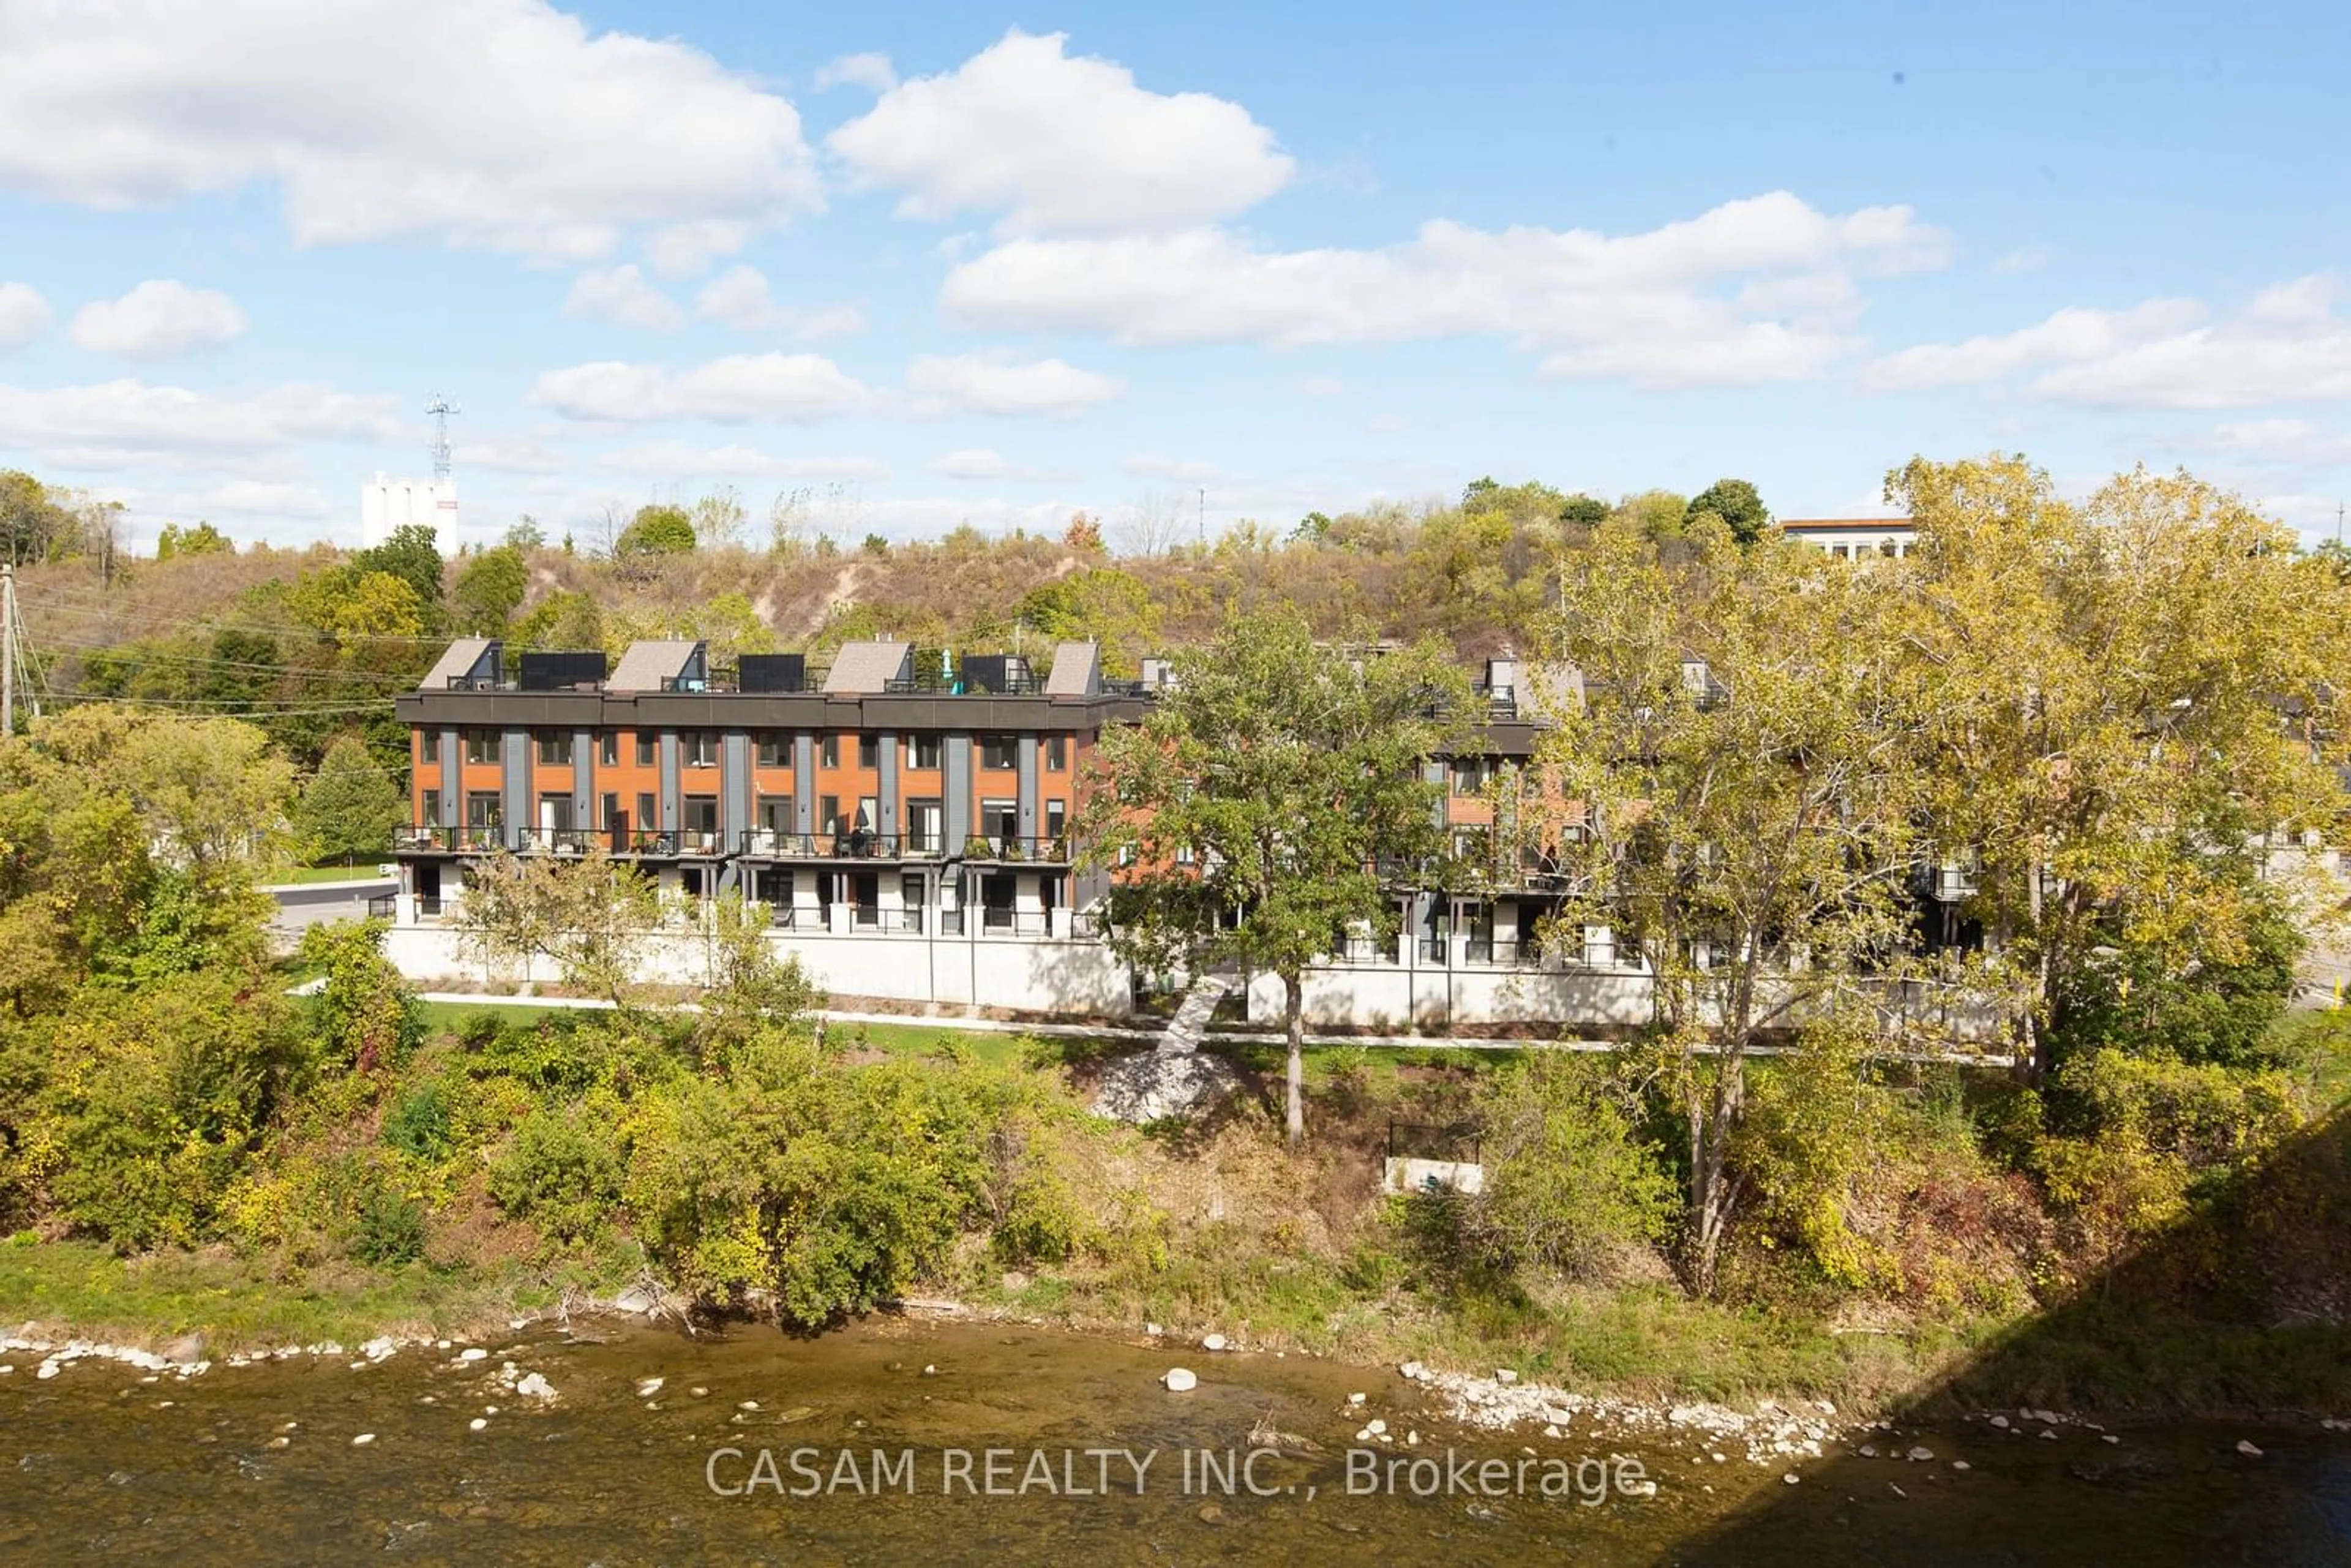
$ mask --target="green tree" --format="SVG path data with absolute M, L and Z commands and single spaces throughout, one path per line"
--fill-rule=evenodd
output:
M 1196 974 L 1235 964 L 1270 972 L 1283 982 L 1289 1045 L 1287 1125 L 1292 1145 L 1302 1140 L 1302 986 L 1307 967 L 1342 949 L 1351 933 L 1385 933 L 1395 921 L 1383 864 L 1416 868 L 1442 852 L 1438 786 L 1423 778 L 1423 759 L 1448 749 L 1468 707 L 1465 681 L 1435 644 L 1384 654 L 1317 645 L 1305 621 L 1292 610 L 1231 618 L 1213 644 L 1180 663 L 1178 682 L 1142 723 L 1104 732 L 1098 755 L 1105 783 L 1088 805 L 1081 831 L 1098 862 L 1131 862 L 1114 873 L 1109 899 L 1113 946 L 1153 973 L 1181 964 Z
M 358 736 L 345 734 L 329 746 L 317 772 L 306 782 L 293 814 L 294 835 L 305 853 L 314 861 L 353 860 L 380 856 L 390 848 L 394 832 L 408 822 L 411 808 L 393 780 Z
M 202 895 L 224 895 L 247 888 L 254 867 L 278 860 L 287 845 L 294 770 L 261 729 L 235 719 L 165 717 L 86 704 L 41 721 L 36 736 L 42 747 L 71 767 L 87 768 L 102 787 L 117 790 L 138 809 L 165 861 L 186 867 Z
M 475 554 L 457 573 L 452 594 L 452 614 L 455 629 L 468 635 L 493 637 L 501 635 L 527 594 L 530 573 L 520 549 L 509 543 Z
M 397 527 L 383 543 L 357 551 L 350 562 L 362 575 L 377 571 L 397 579 L 408 586 L 418 603 L 429 615 L 436 615 L 443 600 L 443 559 L 437 549 L 435 529 L 428 526 L 411 524 Z
M 183 529 L 177 524 L 165 524 L 157 537 L 156 559 L 160 561 L 177 558 L 234 553 L 234 543 L 208 522 L 201 521 Z
M 1709 1292 L 1740 1188 L 1729 1157 L 1746 1110 L 1746 1061 L 1758 1043 L 1818 1019 L 1873 1009 L 1894 977 L 1909 916 L 1907 888 L 1915 861 L 1916 771 L 1905 745 L 1914 719 L 1889 666 L 1899 646 L 1888 634 L 1891 583 L 1790 543 L 1741 551 L 1718 528 L 1699 553 L 1661 551 L 1632 518 L 1616 518 L 1564 560 L 1550 647 L 1582 674 L 1583 698 L 1540 744 L 1540 758 L 1583 814 L 1561 855 L 1580 891 L 1562 913 L 1567 940 L 1597 929 L 1619 954 L 1638 955 L 1653 990 L 1648 1051 L 1687 1126 L 1689 1178 L 1683 1265 L 1692 1288 Z
M 1972 906 L 2014 973 L 2016 1031 L 2037 1072 L 2053 1068 L 2073 1006 L 2109 991 L 2101 947 L 2120 950 L 2123 968 L 2175 974 L 2257 967 L 2274 929 L 2260 887 L 2272 834 L 2333 825 L 2341 812 L 2340 760 L 2351 654 L 2337 583 L 2325 564 L 2299 554 L 2293 533 L 2190 476 L 2124 475 L 2079 505 L 2060 498 L 2047 475 L 2013 457 L 1948 465 L 1915 461 L 1888 477 L 1888 499 L 1903 504 L 1920 527 L 1904 622 L 1888 634 L 1917 653 L 1930 820 L 1946 855 L 1978 864 Z
M 62 492 L 56 491 L 27 472 L 0 468 L 0 551 L 9 562 L 21 565 L 72 553 L 78 536 L 78 525 Z
M 365 1073 L 401 1066 L 416 1050 L 424 1039 L 423 1016 L 415 992 L 382 952 L 384 930 L 381 922 L 340 921 L 311 925 L 304 931 L 299 952 L 303 963 L 322 968 L 324 983 L 310 1006 L 319 1042 L 335 1068 Z
M 526 513 L 519 515 L 505 532 L 503 545 L 520 550 L 527 550 L 543 548 L 547 543 L 547 537 L 544 528 L 533 515 Z
M 643 956 L 662 918 L 658 893 L 651 878 L 635 866 L 596 849 L 580 857 L 503 853 L 475 862 L 468 869 L 457 922 L 461 948 L 493 972 L 504 973 L 542 958 L 553 965 L 565 986 L 623 1004 L 632 996 Z
M 693 553 L 698 543 L 692 517 L 683 507 L 666 505 L 650 505 L 641 507 L 615 542 L 614 554 L 624 559 Z
M 1638 1107 L 1602 1061 L 1566 1051 L 1536 1051 L 1520 1062 L 1483 1079 L 1477 1096 L 1484 1132 L 1480 1155 L 1488 1172 L 1476 1217 L 1487 1246 L 1504 1263 L 1529 1263 L 1569 1274 L 1583 1271 L 1634 1246 L 1663 1239 L 1674 1209 L 1675 1184 L 1656 1154 L 1636 1136 L 1632 1114 Z
M 1611 508 L 1606 503 L 1582 492 L 1567 497 L 1561 506 L 1559 516 L 1561 522 L 1583 528 L 1595 528 L 1608 517 Z
M 1711 513 L 1722 520 L 1740 546 L 1754 544 L 1772 520 L 1753 484 L 1743 479 L 1723 478 L 1691 498 L 1685 508 L 1684 526 L 1686 529 L 1704 514 Z

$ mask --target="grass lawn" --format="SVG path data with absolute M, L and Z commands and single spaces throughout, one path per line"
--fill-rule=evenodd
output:
M 262 886 L 288 885 L 380 879 L 377 873 L 378 862 L 367 861 L 355 866 L 335 865 L 294 868 L 272 873 L 262 879 Z
M 420 1004 L 427 1030 L 434 1032 L 455 1032 L 477 1013 L 491 1012 L 502 1020 L 518 1024 L 531 1023 L 550 1013 L 575 1010 L 522 1004 L 424 1002 Z

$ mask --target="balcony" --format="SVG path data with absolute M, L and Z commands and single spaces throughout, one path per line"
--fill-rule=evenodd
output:
M 940 859 L 944 852 L 944 841 L 937 834 L 888 835 L 858 831 L 816 834 L 787 833 L 767 829 L 751 829 L 742 834 L 738 852 L 749 858 L 770 860 L 867 860 L 889 862 Z
M 526 829 L 518 831 L 516 836 L 516 848 L 518 852 L 535 852 L 576 855 L 588 853 L 610 835 L 585 829 Z
M 1071 846 L 1067 834 L 1047 837 L 977 834 L 967 839 L 961 858 L 968 862 L 1064 865 L 1071 862 Z
M 366 919 L 391 921 L 395 918 L 397 910 L 397 894 L 379 894 L 370 896 L 366 902 Z
M 480 854 L 496 852 L 506 847 L 503 830 L 496 823 L 479 823 L 463 826 L 428 826 L 402 828 L 394 834 L 394 851 L 401 853 Z
M 998 936 L 1044 936 L 1049 932 L 1049 917 L 1043 911 L 1025 911 L 998 907 L 986 907 L 981 910 L 981 930 L 984 935 Z
M 611 853 L 647 859 L 724 858 L 726 853 L 722 834 L 711 830 L 664 830 L 634 829 L 597 833 L 590 836 L 610 841 Z

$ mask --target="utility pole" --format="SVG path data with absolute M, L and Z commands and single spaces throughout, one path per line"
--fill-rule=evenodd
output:
M 0 562 L 0 739 L 14 735 L 14 657 L 16 643 L 16 602 L 13 562 Z

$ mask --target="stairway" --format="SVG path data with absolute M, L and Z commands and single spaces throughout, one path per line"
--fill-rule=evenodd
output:
M 1195 979 L 1155 1048 L 1155 1055 L 1187 1055 L 1196 1051 L 1217 1004 L 1234 988 L 1234 981 L 1228 977 L 1205 973 Z

